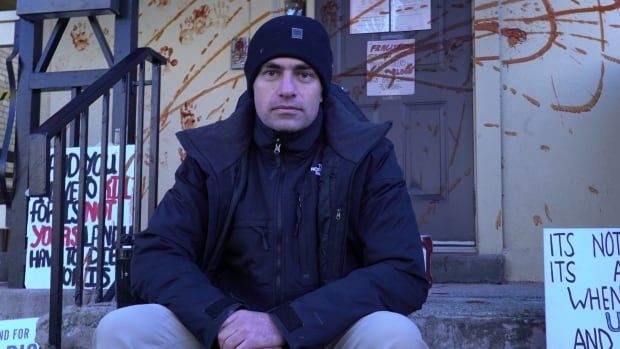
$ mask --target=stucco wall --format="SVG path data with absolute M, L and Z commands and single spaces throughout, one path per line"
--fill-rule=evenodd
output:
M 233 0 L 208 1 L 204 0 L 140 0 L 139 46 L 149 46 L 169 59 L 162 72 L 160 151 L 160 175 L 159 180 L 160 196 L 172 185 L 174 172 L 183 157 L 183 152 L 174 134 L 182 129 L 209 124 L 227 116 L 233 111 L 237 99 L 246 88 L 242 69 L 230 69 L 231 43 L 233 38 L 244 37 L 249 39 L 251 32 L 266 20 L 274 13 L 281 13 L 284 9 L 276 6 L 281 2 Z M 50 71 L 106 67 L 95 37 L 86 18 L 73 18 L 69 23 L 67 30 L 50 65 Z M 68 101 L 69 94 L 55 92 L 43 95 L 43 115 L 51 115 Z M 111 48 L 114 40 L 113 16 L 100 16 L 99 20 L 106 38 Z M 46 25 L 46 32 L 50 32 L 55 22 L 49 21 Z M 92 142 L 97 143 L 97 135 L 93 133 Z M 150 112 L 148 104 L 145 111 Z
M 613 1 L 517 0 L 500 2 L 476 0 L 472 5 L 475 9 L 475 110 L 477 247 L 482 254 L 504 254 L 506 258 L 506 276 L 508 280 L 543 280 L 542 228 L 550 227 L 618 226 L 620 184 L 615 178 L 620 171 L 617 151 L 620 147 L 620 140 L 615 134 L 620 122 L 616 114 L 620 107 L 620 99 L 616 96 L 620 81 L 620 4 Z M 272 14 L 281 11 L 281 1 L 142 0 L 141 5 L 139 45 L 152 47 L 170 59 L 163 72 L 161 149 L 160 156 L 160 194 L 172 185 L 174 172 L 183 154 L 173 134 L 184 128 L 208 124 L 227 116 L 234 108 L 236 100 L 245 88 L 244 72 L 230 68 L 231 40 L 235 37 L 249 37 L 254 29 Z M 52 70 L 74 69 L 86 66 L 105 66 L 86 19 L 72 20 L 51 66 Z M 113 41 L 112 17 L 100 18 L 108 41 Z M 49 112 L 59 109 L 66 99 L 49 97 Z
M 617 114 L 620 106 L 617 94 L 620 77 L 620 3 L 612 1 L 557 1 L 513 1 L 476 3 L 476 40 L 499 41 L 499 57 L 480 53 L 476 55 L 477 70 L 483 75 L 496 74 L 500 83 L 498 95 L 478 95 L 477 104 L 493 103 L 499 98 L 500 118 L 495 122 L 476 123 L 478 136 L 498 133 L 500 140 L 502 173 L 502 209 L 495 222 L 497 229 L 503 231 L 503 252 L 506 258 L 506 277 L 510 280 L 543 280 L 542 229 L 548 227 L 577 227 L 618 226 L 620 183 L 617 179 L 620 169 L 618 153 L 620 140 L 616 135 L 620 122 Z M 495 156 L 496 149 L 479 149 L 476 157 Z M 476 115 L 481 120 L 488 115 Z

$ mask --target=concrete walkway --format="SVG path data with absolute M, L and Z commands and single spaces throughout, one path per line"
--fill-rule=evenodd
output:
M 423 309 L 409 316 L 420 328 L 424 337 L 431 348 L 545 348 L 544 295 L 544 286 L 540 283 L 512 283 L 508 284 L 435 284 Z M 22 290 L 8 289 L 0 283 L 0 319 L 12 319 L 25 317 L 40 316 L 37 337 L 40 343 L 47 339 L 47 311 L 49 305 L 48 292 L 39 290 Z M 67 292 L 64 298 L 65 309 L 63 319 L 63 348 L 89 348 L 91 335 L 100 317 L 114 308 L 113 304 L 93 304 L 79 308 L 71 305 L 71 292 Z

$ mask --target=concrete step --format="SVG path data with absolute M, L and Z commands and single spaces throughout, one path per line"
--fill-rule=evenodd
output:
M 545 337 L 544 288 L 543 283 L 512 283 L 508 284 L 435 284 L 431 290 L 427 302 L 420 311 L 413 313 L 410 317 L 419 327 L 430 348 L 460 348 L 464 349 L 483 348 L 531 348 L 546 348 Z
M 542 283 L 511 283 L 507 284 L 434 284 L 424 308 L 409 316 L 419 327 L 430 348 L 477 348 L 545 348 L 544 287 Z M 40 316 L 37 331 L 37 341 L 45 348 L 48 327 L 47 312 L 49 308 L 49 292 L 39 290 L 22 290 L 8 289 L 0 284 L 0 319 L 12 319 L 25 317 Z M 67 304 L 63 311 L 63 348 L 90 348 L 90 339 L 99 319 L 114 308 L 114 303 L 91 304 L 81 307 L 72 306 L 72 292 L 66 292 L 63 304 Z

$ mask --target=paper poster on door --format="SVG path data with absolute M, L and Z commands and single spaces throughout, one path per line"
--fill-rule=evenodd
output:
M 390 30 L 394 32 L 397 31 L 407 31 L 431 29 L 431 11 L 430 0 L 391 0 L 390 13 Z
M 393 40 L 371 41 L 367 42 L 367 96 L 412 95 L 415 93 L 415 39 L 404 39 L 402 40 Z
M 389 32 L 390 28 L 390 2 L 386 0 L 350 0 L 350 34 Z

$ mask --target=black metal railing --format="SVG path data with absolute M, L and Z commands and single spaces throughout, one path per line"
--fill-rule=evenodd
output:
M 90 127 L 94 119 L 89 111 L 98 100 L 101 104 L 101 126 L 100 145 L 100 161 L 97 218 L 98 232 L 95 250 L 99 252 L 96 261 L 96 301 L 102 301 L 104 297 L 103 262 L 105 218 L 110 212 L 106 204 L 107 196 L 113 194 L 121 201 L 117 207 L 115 238 L 115 257 L 116 299 L 119 307 L 128 303 L 129 263 L 132 244 L 132 234 L 141 230 L 143 199 L 147 204 L 147 216 L 151 215 L 157 203 L 158 150 L 161 67 L 166 61 L 164 57 L 149 48 L 138 48 L 112 67 L 85 89 L 74 88 L 74 98 L 38 127 L 34 127 L 29 139 L 29 186 L 30 196 L 50 196 L 50 182 L 51 186 L 52 218 L 49 344 L 56 348 L 61 348 L 62 305 L 65 241 L 66 237 L 64 231 L 67 220 L 67 201 L 65 177 L 67 170 L 67 145 L 77 140 L 79 147 L 79 166 L 77 203 L 72 204 L 77 207 L 76 264 L 72 277 L 75 281 L 75 300 L 77 305 L 82 305 L 84 285 L 84 249 L 86 233 L 85 226 L 86 215 L 87 165 Z M 110 130 L 110 90 L 122 83 L 126 100 L 124 116 L 118 128 Z M 118 177 L 116 193 L 110 193 L 111 189 L 105 184 L 108 179 L 107 161 L 112 147 L 118 152 Z M 124 202 L 127 192 L 127 179 L 133 174 L 133 204 L 130 224 L 126 224 Z M 149 142 L 148 157 L 148 191 L 143 192 L 143 168 L 144 147 L 147 137 Z M 134 173 L 128 175 L 126 166 L 127 148 L 132 144 L 134 155 Z M 145 87 L 150 85 L 150 119 L 145 123 Z M 146 61 L 151 63 L 151 80 L 146 79 Z M 137 99 L 137 104 L 128 103 L 132 95 Z M 131 105 L 135 105 L 135 110 L 130 110 Z M 50 179 L 50 169 L 53 173 Z

